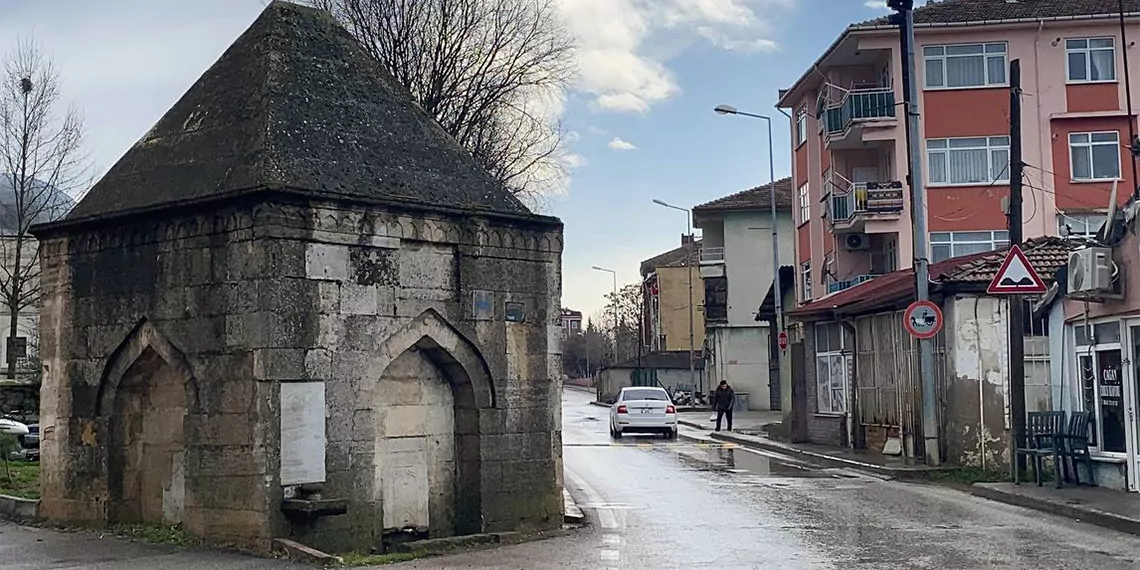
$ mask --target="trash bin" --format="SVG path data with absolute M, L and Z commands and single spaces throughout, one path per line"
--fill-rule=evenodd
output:
M 749 411 L 749 394 L 744 392 L 737 392 L 734 399 L 733 410 L 735 412 Z

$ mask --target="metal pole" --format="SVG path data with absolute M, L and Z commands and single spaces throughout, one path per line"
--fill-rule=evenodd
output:
M 1140 183 L 1137 172 L 1137 157 L 1140 152 L 1140 148 L 1138 148 L 1134 120 L 1130 78 L 1129 57 L 1129 46 L 1126 33 L 1124 1 L 1119 0 L 1118 4 L 1119 10 L 1119 24 L 1121 36 L 1121 44 L 1123 57 L 1124 77 L 1129 133 L 1129 142 L 1128 147 L 1130 151 L 1133 189 L 1132 196 L 1140 199 Z
M 616 279 L 616 272 L 610 272 L 613 280 L 613 298 L 614 302 L 613 315 L 614 320 L 613 329 L 614 344 L 613 353 L 614 363 L 621 362 L 618 352 L 618 334 L 619 330 L 618 325 L 618 301 Z
M 694 237 L 692 233 L 692 215 L 691 210 L 686 210 L 687 216 L 687 244 L 688 248 L 686 261 L 688 288 L 688 308 L 689 338 L 689 367 L 690 383 L 695 389 L 694 396 L 698 393 L 702 393 L 704 388 L 703 385 L 699 385 L 696 377 L 694 360 L 695 356 L 695 340 L 693 287 L 692 272 L 692 263 L 694 251 Z
M 916 300 L 923 301 L 929 299 L 927 220 L 921 150 L 917 141 L 920 137 L 920 117 L 917 99 L 916 74 L 914 70 L 915 53 L 914 20 L 912 6 L 908 3 L 901 10 L 903 18 L 901 35 L 904 72 L 907 76 L 905 84 L 905 95 L 907 119 L 908 173 L 907 178 L 911 189 L 914 267 L 916 283 Z M 923 455 L 927 466 L 940 464 L 939 430 L 932 339 L 920 339 L 919 344 L 919 372 L 922 382 L 922 431 L 924 440 Z
M 1009 244 L 1020 246 L 1023 238 L 1022 215 L 1023 187 L 1021 77 L 1020 61 L 1016 59 L 1009 63 L 1010 105 L 1010 194 L 1008 218 Z M 1010 295 L 1009 300 L 1009 320 L 1008 327 L 1010 358 L 1010 407 L 1013 449 L 1018 445 L 1017 436 L 1025 433 L 1024 338 L 1024 307 L 1021 295 Z M 1025 457 L 1019 454 L 1016 458 L 1019 473 L 1025 471 Z
M 778 221 L 774 166 L 774 150 L 771 118 L 767 118 L 769 154 L 770 185 L 771 233 L 773 269 L 773 282 L 774 306 L 776 330 L 770 334 L 777 335 L 783 330 L 782 305 L 782 296 L 778 240 Z

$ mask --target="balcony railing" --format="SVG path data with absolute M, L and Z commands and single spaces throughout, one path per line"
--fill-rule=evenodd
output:
M 699 260 L 701 264 L 710 263 L 723 263 L 725 259 L 725 247 L 702 247 L 700 250 L 700 256 Z
M 828 135 L 840 135 L 846 132 L 854 122 L 863 120 L 895 117 L 895 95 L 892 88 L 859 89 L 847 92 L 839 103 L 831 106 L 826 109 L 824 117 Z
M 844 190 L 833 190 L 830 197 L 829 219 L 831 223 L 843 222 L 851 219 L 860 214 L 900 213 L 903 208 L 903 187 L 901 182 L 897 181 L 890 182 L 878 182 L 850 183 Z
M 877 275 L 866 274 L 864 275 L 860 275 L 844 281 L 837 281 L 828 284 L 828 293 L 835 293 L 855 286 L 866 281 L 873 279 Z

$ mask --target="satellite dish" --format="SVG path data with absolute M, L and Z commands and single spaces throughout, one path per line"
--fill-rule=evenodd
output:
M 1115 226 L 1114 222 L 1117 212 L 1118 180 L 1114 179 L 1111 192 L 1105 221 L 1097 236 L 1098 241 L 1107 244 Z

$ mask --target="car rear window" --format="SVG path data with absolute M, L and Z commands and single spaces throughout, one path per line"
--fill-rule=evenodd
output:
M 668 401 L 670 400 L 667 393 L 663 390 L 645 389 L 636 389 L 632 390 L 626 390 L 624 393 L 623 400 L 651 400 Z

